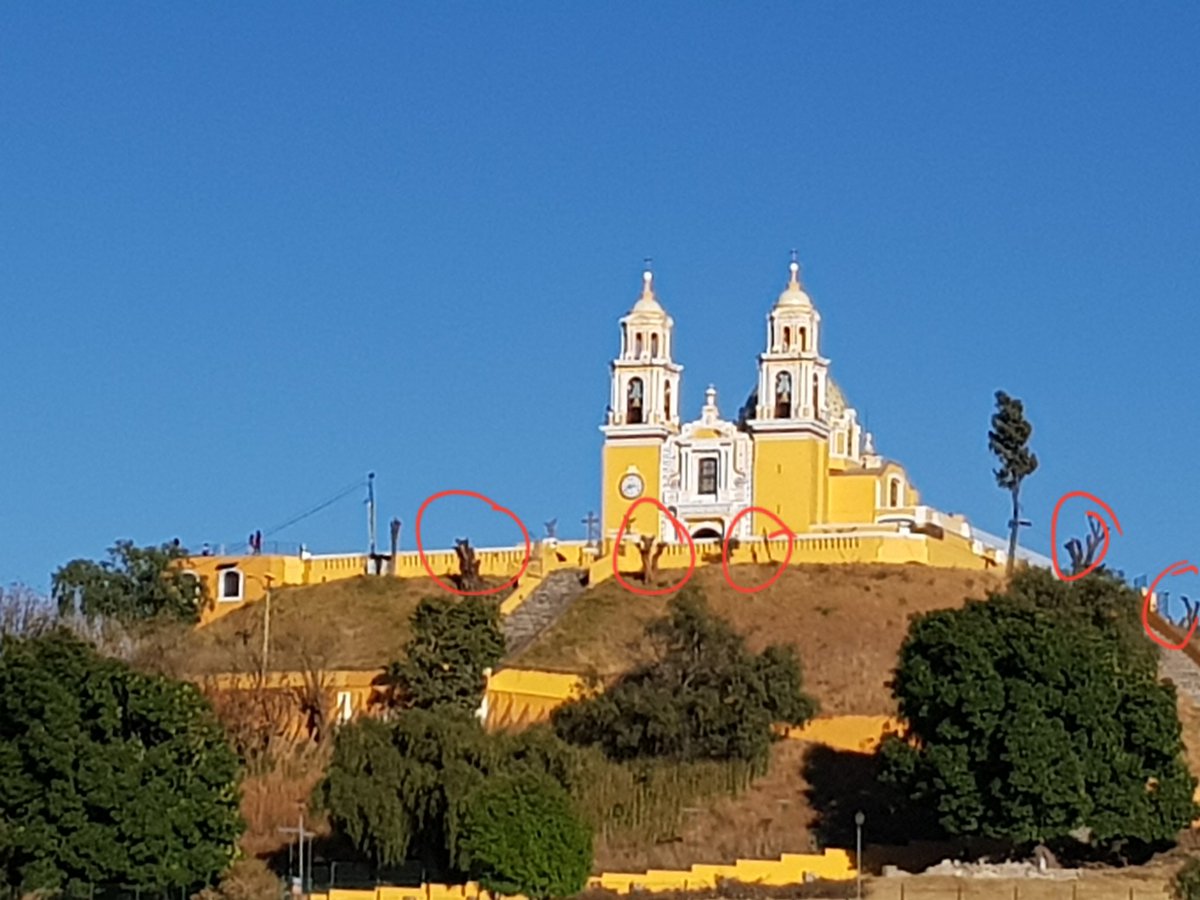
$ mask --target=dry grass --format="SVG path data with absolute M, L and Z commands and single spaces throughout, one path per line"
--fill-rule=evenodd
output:
M 774 858 L 783 853 L 814 852 L 815 846 L 810 830 L 815 816 L 806 799 L 802 772 L 804 753 L 808 745 L 797 741 L 782 741 L 773 746 L 770 770 L 766 775 L 755 780 L 750 789 L 736 796 L 720 795 L 696 803 L 684 817 L 684 825 L 672 840 L 655 844 L 619 840 L 597 840 L 594 871 L 643 871 L 650 868 L 681 869 L 699 863 L 730 864 L 741 858 Z
M 327 751 L 315 747 L 280 761 L 269 771 L 249 775 L 243 780 L 241 810 L 247 826 L 240 845 L 248 855 L 263 857 L 275 852 L 293 842 L 296 838 L 280 832 L 280 828 L 296 828 L 301 811 L 305 812 L 305 827 L 322 835 L 328 832 L 328 823 L 322 819 L 314 820 L 308 811 L 309 797 L 324 774 L 329 755 Z
M 911 613 L 961 606 L 967 597 L 981 597 L 1001 583 L 999 576 L 988 573 L 910 565 L 816 565 L 789 567 L 774 585 L 756 594 L 741 594 L 726 585 L 719 565 L 699 568 L 691 582 L 703 589 L 714 612 L 730 621 L 754 651 L 773 643 L 795 644 L 804 664 L 807 689 L 819 699 L 824 714 L 890 714 L 895 710 L 887 686 Z M 556 625 L 508 663 L 512 665 L 615 675 L 647 659 L 651 650 L 644 634 L 646 623 L 664 614 L 668 598 L 635 596 L 613 581 L 606 581 L 583 595 Z M 774 571 L 769 566 L 733 566 L 732 576 L 737 584 L 761 583 Z
M 287 588 L 274 592 L 271 607 L 271 669 L 302 670 L 306 659 L 328 669 L 369 669 L 383 666 L 398 658 L 411 633 L 410 616 L 421 599 L 446 593 L 429 578 L 410 579 L 364 576 L 322 584 Z M 172 651 L 186 661 L 181 663 L 187 674 L 198 675 L 232 671 L 251 671 L 260 664 L 264 605 L 254 602 L 180 638 Z

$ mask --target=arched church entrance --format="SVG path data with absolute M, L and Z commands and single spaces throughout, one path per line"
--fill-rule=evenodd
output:
M 723 540 L 723 536 L 720 531 L 713 527 L 702 527 L 692 534 L 693 540 Z

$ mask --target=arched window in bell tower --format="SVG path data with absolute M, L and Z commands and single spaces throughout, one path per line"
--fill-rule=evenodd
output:
M 798 338 L 799 348 L 801 352 L 807 352 L 808 348 L 807 343 L 807 332 L 806 328 L 802 327 L 798 331 Z
M 670 381 L 666 381 L 664 388 L 664 411 L 665 417 L 669 422 L 672 414 L 671 410 L 672 396 L 671 385 Z
M 787 372 L 780 372 L 777 376 L 775 386 L 775 419 L 787 419 L 792 417 L 792 386 L 791 375 Z
M 651 334 L 650 345 L 650 354 L 652 359 L 657 359 L 659 355 L 659 337 L 657 333 Z
M 634 358 L 641 359 L 643 352 L 643 336 L 641 332 L 637 332 L 635 337 Z
M 791 342 L 791 331 L 790 327 L 784 326 L 783 333 L 782 350 L 786 351 L 790 350 Z
M 629 383 L 627 394 L 626 424 L 641 424 L 643 420 L 643 410 L 644 388 L 642 378 L 632 378 Z

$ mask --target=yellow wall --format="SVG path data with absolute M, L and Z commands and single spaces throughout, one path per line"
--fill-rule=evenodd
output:
M 660 444 L 633 444 L 627 441 L 607 441 L 603 450 L 602 495 L 602 519 L 605 539 L 613 538 L 630 506 L 643 498 L 661 499 L 660 480 Z M 642 535 L 659 535 L 659 509 L 653 504 L 642 502 L 635 511 L 626 532 L 634 531 Z M 631 465 L 635 467 L 645 483 L 642 495 L 634 500 L 626 500 L 620 493 L 619 484 Z
M 819 854 L 785 854 L 776 860 L 741 859 L 730 865 L 696 864 L 685 870 L 650 870 L 638 873 L 603 873 L 588 879 L 588 888 L 601 888 L 624 894 L 634 890 L 655 891 L 715 889 L 721 879 L 775 886 L 802 884 L 808 876 L 832 880 L 850 880 L 857 875 L 851 854 L 843 850 L 831 849 Z M 313 900 L 493 900 L 492 896 L 474 881 L 461 885 L 425 884 L 415 887 L 379 887 L 373 890 L 332 889 L 326 894 L 312 894 Z M 511 900 L 528 900 L 522 895 L 511 895 Z
M 879 480 L 875 474 L 865 473 L 861 474 L 840 474 L 829 477 L 829 521 L 837 523 L 872 523 L 875 517 L 876 486 Z
M 828 483 L 828 449 L 826 441 L 814 438 L 805 439 L 792 436 L 785 439 L 756 435 L 754 442 L 754 479 L 753 488 L 754 504 L 777 514 L 789 528 L 798 533 L 808 532 L 813 524 L 826 521 Z
M 781 727 L 779 732 L 790 739 L 819 743 L 837 750 L 850 752 L 873 753 L 880 743 L 884 734 L 889 730 L 894 731 L 900 728 L 900 721 L 884 716 L 844 715 L 815 718 L 801 727 Z

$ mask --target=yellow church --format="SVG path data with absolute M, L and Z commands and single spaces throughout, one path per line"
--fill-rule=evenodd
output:
M 656 295 L 653 273 L 644 271 L 641 294 L 620 322 L 619 352 L 611 364 L 611 394 L 603 431 L 600 532 L 583 541 L 545 537 L 531 546 L 478 548 L 482 576 L 515 582 L 515 591 L 504 600 L 505 613 L 518 608 L 551 570 L 565 568 L 584 569 L 591 584 L 640 568 L 635 542 L 650 535 L 661 544 L 660 569 L 684 569 L 694 564 L 720 563 L 723 539 L 731 537 L 728 563 L 908 563 L 983 570 L 1005 564 L 1004 541 L 975 528 L 963 517 L 925 506 L 904 467 L 880 455 L 830 372 L 830 360 L 822 354 L 821 316 L 801 281 L 799 264 L 793 258 L 787 283 L 768 311 L 756 389 L 732 419 L 721 416 L 715 389 L 709 386 L 699 420 L 683 423 L 680 416 L 682 366 L 676 360 L 672 319 Z M 370 574 L 398 577 L 454 576 L 459 562 L 453 549 L 388 554 L 314 553 L 302 548 L 296 555 L 218 552 L 189 558 L 186 568 L 207 584 L 214 604 L 205 621 L 262 598 L 274 586 L 313 584 Z M 1050 565 L 1045 557 L 1021 550 L 1022 557 L 1035 564 Z
M 651 271 L 644 272 L 642 293 L 620 324 L 620 353 L 612 363 L 611 398 L 603 433 L 603 520 L 606 537 L 614 539 L 631 505 L 643 497 L 657 500 L 697 539 L 735 538 L 745 540 L 778 531 L 778 523 L 753 513 L 737 516 L 750 506 L 772 512 L 794 534 L 853 532 L 891 523 L 920 527 L 931 518 L 903 467 L 876 454 L 871 434 L 865 432 L 830 372 L 830 360 L 821 353 L 821 316 L 801 282 L 799 264 L 793 259 L 788 283 L 767 314 L 763 350 L 759 355 L 757 387 L 734 419 L 721 418 L 715 389 L 709 386 L 699 420 L 680 422 L 681 365 L 676 361 L 672 320 L 657 297 Z M 668 542 L 681 541 L 676 525 L 652 503 L 638 503 L 627 529 Z

